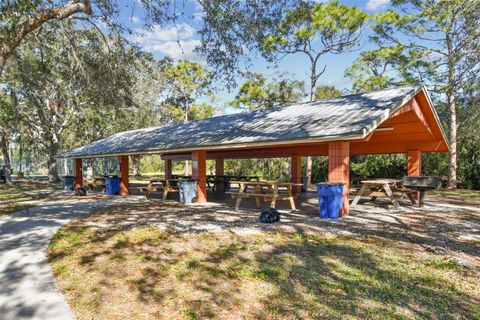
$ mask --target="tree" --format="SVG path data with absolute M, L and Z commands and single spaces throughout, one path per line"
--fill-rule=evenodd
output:
M 187 60 L 183 60 L 167 66 L 165 71 L 168 82 L 167 89 L 165 94 L 166 98 L 164 103 L 168 111 L 170 120 L 187 122 L 192 119 L 201 119 L 213 115 L 214 108 L 205 103 L 195 103 L 200 100 L 211 97 L 212 93 L 210 87 L 212 74 L 198 63 L 191 62 Z M 190 175 L 190 170 L 189 161 L 185 161 L 185 175 Z
M 16 115 L 16 96 L 14 91 L 7 92 L 8 91 L 4 90 L 0 91 L 0 122 L 3 124 L 0 128 L 0 147 L 3 159 L 6 172 L 6 184 L 12 184 L 11 176 L 12 168 L 11 164 L 10 151 L 10 145 L 11 137 L 15 131 Z
M 385 47 L 374 50 L 360 52 L 360 57 L 356 59 L 352 65 L 345 71 L 345 75 L 352 79 L 354 92 L 366 92 L 380 90 L 388 87 L 405 85 L 414 83 L 418 81 L 410 66 L 416 62 L 418 68 L 422 62 L 414 56 L 407 57 L 404 53 L 405 47 L 402 45 L 396 45 L 389 47 Z M 411 55 L 415 54 L 413 51 Z
M 368 15 L 358 8 L 346 6 L 335 1 L 331 1 L 326 4 L 320 3 L 303 3 L 294 10 L 289 11 L 284 19 L 276 30 L 270 34 L 264 35 L 262 52 L 265 57 L 271 61 L 279 60 L 288 55 L 297 54 L 304 54 L 308 59 L 310 64 L 309 83 L 310 102 L 315 99 L 315 87 L 318 79 L 325 71 L 327 66 L 319 67 L 321 57 L 330 54 L 339 54 L 347 52 L 356 47 Z
M 165 103 L 169 107 L 172 120 L 178 120 L 183 119 L 184 122 L 188 122 L 192 114 L 191 109 L 196 101 L 202 98 L 208 98 L 212 93 L 210 88 L 212 74 L 198 63 L 191 62 L 187 60 L 183 60 L 174 64 L 170 64 L 165 70 L 168 81 Z M 195 108 L 197 112 L 201 106 L 197 104 Z
M 316 100 L 332 99 L 335 98 L 342 96 L 342 91 L 333 86 L 319 86 L 315 88 L 315 94 Z
M 475 0 L 397 0 L 392 3 L 396 10 L 390 10 L 376 15 L 372 39 L 380 48 L 362 53 L 361 57 L 347 72 L 354 80 L 356 88 L 374 89 L 398 82 L 402 83 L 421 82 L 427 83 L 438 99 L 444 99 L 448 105 L 449 145 L 449 174 L 448 188 L 455 188 L 457 183 L 457 123 L 458 98 L 478 76 L 480 69 L 480 61 L 477 56 L 480 51 L 480 2 Z
M 232 107 L 250 110 L 268 108 L 276 106 L 283 106 L 301 101 L 302 98 L 305 97 L 305 86 L 303 81 L 291 80 L 287 74 L 282 74 L 268 83 L 267 80 L 262 74 L 252 73 L 246 73 L 245 76 L 247 80 L 242 84 L 234 100 L 230 103 Z
M 47 156 L 50 182 L 58 181 L 57 164 L 55 158 L 62 144 L 67 145 L 65 137 L 72 137 L 71 144 L 81 144 L 87 139 L 95 139 L 96 135 L 120 124 L 125 118 L 119 114 L 131 104 L 131 83 L 126 68 L 129 60 L 123 60 L 124 44 L 120 38 L 113 36 L 106 38 L 107 43 L 103 42 L 103 38 L 96 29 L 76 30 L 70 22 L 62 22 L 51 28 L 45 27 L 16 51 L 7 64 L 5 75 L 6 84 L 18 94 L 20 119 L 29 129 L 30 136 Z M 97 126 L 92 129 L 89 124 Z
M 302 3 L 296 8 L 287 12 L 285 17 L 278 27 L 272 30 L 273 32 L 265 34 L 262 40 L 262 54 L 270 61 L 278 60 L 288 55 L 303 54 L 308 58 L 310 64 L 309 81 L 309 93 L 310 101 L 315 101 L 315 89 L 317 81 L 325 71 L 327 66 L 320 67 L 320 58 L 328 54 L 341 54 L 354 49 L 357 45 L 368 15 L 360 9 L 341 4 L 336 1 L 325 3 L 312 3 L 306 2 Z M 307 156 L 307 179 L 309 184 L 311 183 L 312 169 L 312 158 Z
M 54 20 L 63 20 L 77 13 L 92 14 L 92 7 L 89 0 L 71 0 L 67 2 L 63 1 L 32 1 L 10 2 L 0 5 L 0 14 L 2 22 L 0 25 L 0 77 L 8 59 L 14 51 L 27 36 L 35 31 L 47 22 Z

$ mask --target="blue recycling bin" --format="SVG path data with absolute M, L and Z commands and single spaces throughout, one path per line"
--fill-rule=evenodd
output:
M 106 194 L 109 195 L 118 195 L 120 191 L 120 183 L 121 179 L 116 177 L 110 177 L 105 180 L 106 190 Z
M 197 185 L 197 180 L 187 179 L 183 179 L 178 181 L 179 192 L 180 202 L 188 204 L 192 203 L 194 198 L 196 197 Z
M 319 200 L 320 218 L 327 218 L 336 219 L 340 217 L 340 213 L 343 206 L 343 195 L 344 183 L 318 183 L 317 186 L 317 192 Z

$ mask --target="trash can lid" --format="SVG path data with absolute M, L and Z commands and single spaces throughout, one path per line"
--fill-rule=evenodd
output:
M 338 183 L 334 182 L 330 183 L 329 182 L 326 182 L 322 183 L 318 183 L 317 186 L 343 186 L 346 184 L 344 183 Z

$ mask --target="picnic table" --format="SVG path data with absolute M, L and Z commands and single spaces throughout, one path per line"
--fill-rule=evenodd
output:
M 373 180 L 362 180 L 361 183 L 362 185 L 359 191 L 355 197 L 351 205 L 353 206 L 357 205 L 358 202 L 362 196 L 370 196 L 372 201 L 375 201 L 377 197 L 386 197 L 390 199 L 396 209 L 400 209 L 400 206 L 397 197 L 403 197 L 403 195 L 407 195 L 412 204 L 415 204 L 415 200 L 414 195 L 416 192 L 409 190 L 405 190 L 398 188 L 398 186 L 402 180 L 390 179 L 375 179 Z
M 231 181 L 231 183 L 235 183 L 239 185 L 239 192 L 226 192 L 226 194 L 230 194 L 232 198 L 236 199 L 235 210 L 239 209 L 243 198 L 255 198 L 256 206 L 260 208 L 260 199 L 262 199 L 266 202 L 270 201 L 271 203 L 270 207 L 274 209 L 278 200 L 288 200 L 292 210 L 296 210 L 294 198 L 293 186 L 300 186 L 303 184 L 295 183 L 289 183 L 274 181 Z M 285 189 L 287 193 L 280 193 L 279 189 Z M 253 192 L 247 192 L 249 187 L 253 188 Z
M 150 179 L 146 188 L 144 187 L 139 187 L 140 191 L 145 193 L 146 198 L 149 199 L 152 192 L 163 192 L 162 199 L 166 200 L 169 192 L 178 192 L 178 188 L 177 185 L 178 179 Z

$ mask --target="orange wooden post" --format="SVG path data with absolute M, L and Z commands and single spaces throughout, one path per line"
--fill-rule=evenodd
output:
M 165 162 L 165 179 L 172 179 L 172 160 L 164 160 Z
M 409 150 L 407 154 L 408 159 L 407 170 L 407 175 L 410 176 L 420 176 L 421 174 L 422 165 L 421 160 L 421 155 L 422 155 L 421 151 L 415 150 Z M 419 193 L 417 192 L 414 197 L 417 199 L 419 198 Z
M 128 156 L 124 155 L 125 156 L 119 156 L 118 159 L 120 166 L 120 179 L 121 177 L 120 185 L 120 189 L 119 194 L 124 196 L 129 194 L 129 160 Z
M 339 182 L 344 183 L 343 202 L 342 216 L 348 215 L 349 211 L 349 166 L 350 146 L 350 142 L 330 142 L 328 146 L 329 167 L 328 180 L 330 182 Z
M 81 158 L 75 158 L 74 161 L 74 170 L 75 180 L 74 187 L 73 189 L 75 190 L 83 187 L 83 178 L 82 163 L 83 163 Z
M 215 173 L 217 177 L 220 176 L 224 176 L 224 159 L 216 159 L 215 162 Z M 224 188 L 225 186 L 221 179 L 217 178 L 216 181 L 216 190 L 219 191 L 224 191 Z
M 193 179 L 197 179 L 197 202 L 202 203 L 207 201 L 207 196 L 206 173 L 206 151 L 202 150 L 203 151 L 192 151 L 192 173 Z
M 291 182 L 294 183 L 302 183 L 302 173 L 301 160 L 301 156 L 297 155 L 291 157 Z M 294 186 L 293 189 L 297 193 L 302 191 L 302 187 L 300 186 Z
M 420 176 L 422 167 L 421 160 L 421 151 L 415 150 L 409 150 L 408 153 L 408 176 Z

